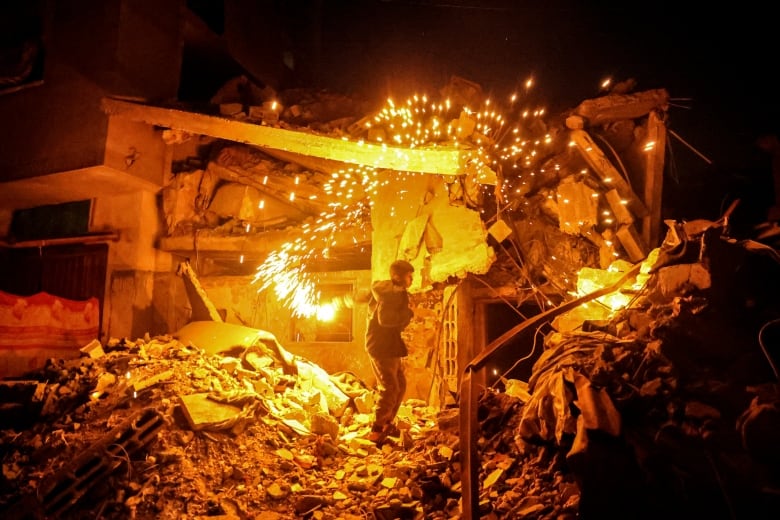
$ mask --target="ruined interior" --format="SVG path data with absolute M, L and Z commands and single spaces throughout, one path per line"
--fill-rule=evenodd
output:
M 669 208 L 671 145 L 691 146 L 668 126 L 670 107 L 677 102 L 665 88 L 641 89 L 631 77 L 554 114 L 534 102 L 532 79 L 506 100 L 491 97 L 488 86 L 454 73 L 427 92 L 378 104 L 327 89 L 272 86 L 244 70 L 220 83 L 199 103 L 102 87 L 93 92 L 92 124 L 103 129 L 101 148 L 54 170 L 15 175 L 1 183 L 4 232 L 0 284 L 0 511 L 4 518 L 251 518 L 255 519 L 590 518 L 774 518 L 780 505 L 778 354 L 780 246 L 774 214 L 749 234 L 735 224 L 752 202 L 726 196 L 717 213 L 676 219 Z M 415 317 L 402 335 L 410 351 L 404 363 L 409 383 L 397 422 L 400 433 L 379 446 L 368 439 L 377 385 L 363 344 L 368 316 L 365 294 L 397 258 L 416 267 L 410 294 Z M 121 22 L 178 16 L 164 7 L 117 1 Z M 11 89 L 26 96 L 39 87 L 8 76 Z

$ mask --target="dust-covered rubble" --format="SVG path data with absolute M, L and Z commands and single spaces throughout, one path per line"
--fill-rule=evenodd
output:
M 87 346 L 81 359 L 53 361 L 22 379 L 2 382 L 0 510 L 5 518 L 207 518 L 427 519 L 468 517 L 461 510 L 463 480 L 457 407 L 435 409 L 420 401 L 406 401 L 399 414 L 399 435 L 380 447 L 366 440 L 374 392 L 350 373 L 328 374 L 304 359 L 285 360 L 276 346 L 259 343 L 217 355 L 165 335 Z M 590 319 L 578 309 L 554 322 L 558 329 L 542 337 L 543 348 L 528 382 L 504 378 L 482 391 L 478 406 L 479 505 L 482 518 L 572 519 L 577 518 L 770 518 L 780 504 L 780 454 L 774 440 L 780 432 L 780 396 L 775 359 L 780 311 L 775 293 L 780 263 L 776 251 L 754 242 L 730 240 L 723 227 L 713 225 L 688 235 L 684 241 L 667 240 L 642 269 L 643 288 L 625 290 L 632 302 L 610 319 Z

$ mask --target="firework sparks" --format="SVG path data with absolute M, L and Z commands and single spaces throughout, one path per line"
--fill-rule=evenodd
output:
M 505 196 L 520 192 L 519 185 L 528 183 L 535 174 L 534 169 L 542 156 L 538 148 L 551 145 L 552 137 L 530 130 L 535 121 L 544 115 L 544 109 L 521 106 L 521 96 L 512 94 L 506 115 L 497 102 L 486 99 L 480 108 L 456 104 L 450 98 L 434 101 L 426 95 L 414 95 L 401 104 L 388 98 L 386 105 L 364 124 L 363 135 L 355 137 L 361 142 L 385 143 L 412 148 L 445 145 L 468 149 L 471 154 L 470 171 L 493 168 L 514 173 L 510 183 L 503 179 L 499 192 Z M 323 312 L 325 303 L 320 304 L 317 289 L 319 278 L 309 268 L 313 262 L 327 258 L 330 252 L 339 245 L 338 238 L 351 229 L 364 230 L 370 222 L 370 210 L 379 186 L 377 171 L 373 167 L 364 165 L 342 169 L 333 173 L 323 188 L 329 199 L 328 207 L 314 221 L 301 226 L 300 236 L 270 254 L 257 270 L 253 283 L 259 284 L 259 292 L 271 288 L 281 302 L 297 316 L 311 317 Z M 533 84 L 530 79 L 523 85 L 525 94 Z

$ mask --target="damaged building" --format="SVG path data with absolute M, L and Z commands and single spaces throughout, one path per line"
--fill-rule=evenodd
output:
M 481 84 L 455 74 L 429 92 L 376 105 L 325 89 L 277 87 L 254 79 L 249 66 L 213 88 L 206 103 L 176 100 L 177 86 L 168 71 L 183 69 L 184 50 L 212 34 L 180 3 L 117 1 L 90 17 L 99 34 L 84 32 L 84 18 L 61 1 L 47 30 L 46 82 L 35 67 L 20 75 L 8 74 L 0 110 L 29 116 L 5 132 L 0 215 L 0 394 L 2 403 L 0 510 L 5 518 L 256 518 L 375 519 L 470 518 L 774 518 L 780 505 L 778 350 L 780 315 L 776 293 L 780 258 L 771 233 L 762 241 L 733 236 L 729 221 L 741 206 L 737 199 L 715 219 L 666 219 L 663 200 L 670 136 L 667 127 L 670 93 L 664 88 L 641 90 L 632 79 L 552 115 L 523 97 L 492 100 Z M 370 286 L 398 258 L 416 267 L 410 294 L 415 317 L 404 332 L 409 386 L 397 420 L 400 433 L 381 445 L 367 440 L 377 385 L 364 347 Z M 152 39 L 159 51 L 153 59 L 143 53 Z M 105 37 L 116 44 L 95 50 L 92 44 Z

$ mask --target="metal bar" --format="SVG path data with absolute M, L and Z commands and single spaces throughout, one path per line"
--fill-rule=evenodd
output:
M 118 241 L 120 237 L 118 232 L 110 232 L 106 233 L 101 233 L 97 234 L 58 238 L 34 240 L 15 242 L 0 241 L 0 247 L 13 248 L 34 248 L 60 245 L 98 243 L 112 241 Z
M 461 506 L 463 518 L 467 520 L 479 518 L 479 490 L 478 481 L 479 461 L 475 436 L 478 426 L 477 416 L 478 398 L 473 382 L 473 371 L 470 367 L 465 373 L 461 381 L 460 390 L 459 434 L 461 439 L 460 446 L 461 452 L 460 456 L 462 465 L 461 476 L 462 497 Z
M 462 495 L 461 499 L 463 520 L 479 520 L 479 460 L 476 447 L 478 395 L 474 387 L 473 374 L 482 368 L 507 345 L 510 340 L 522 332 L 545 322 L 584 303 L 616 291 L 630 279 L 638 274 L 641 268 L 641 263 L 636 265 L 611 286 L 603 288 L 527 319 L 503 334 L 488 345 L 483 352 L 471 361 L 465 368 L 460 387 L 459 405 L 460 409 L 459 422 L 459 430 L 461 451 L 460 455 L 462 468 L 461 477 Z
M 482 352 L 470 362 L 466 369 L 471 367 L 475 370 L 481 369 L 489 361 L 515 336 L 522 332 L 526 329 L 550 320 L 561 314 L 589 301 L 606 295 L 616 291 L 630 279 L 638 274 L 641 267 L 641 263 L 634 266 L 631 270 L 626 272 L 617 282 L 610 286 L 598 290 L 554 308 L 548 310 L 532 317 L 515 326 L 488 344 Z

